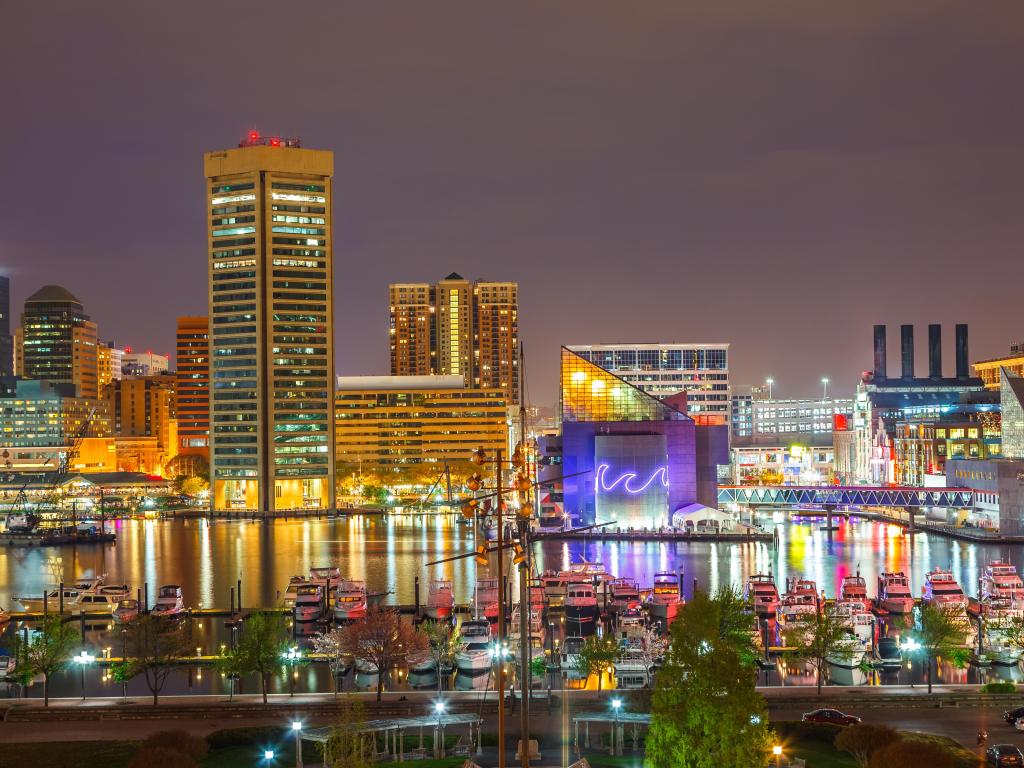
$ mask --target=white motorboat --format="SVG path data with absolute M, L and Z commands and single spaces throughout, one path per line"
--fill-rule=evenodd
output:
M 585 638 L 578 636 L 567 636 L 562 644 L 561 651 L 561 670 L 571 678 L 578 679 L 582 677 L 578 670 L 578 666 L 581 652 L 585 642 Z
M 290 579 L 282 598 L 282 607 L 290 610 L 294 607 L 297 594 L 300 587 L 309 584 L 308 578 L 302 576 L 292 576 Z
M 331 597 L 343 579 L 340 568 L 333 566 L 324 566 L 320 567 L 311 567 L 308 582 L 320 586 L 325 594 Z
M 753 607 L 756 614 L 761 617 L 770 618 L 776 615 L 780 600 L 779 594 L 773 576 L 769 574 L 753 574 L 748 580 L 744 594 L 746 599 Z
M 124 599 L 119 602 L 113 612 L 113 618 L 120 623 L 129 623 L 139 616 L 140 610 L 138 599 Z
M 785 645 L 798 639 L 802 640 L 813 634 L 813 629 L 810 625 L 819 610 L 815 602 L 810 602 L 804 597 L 787 592 L 780 600 L 776 615 L 776 625 L 780 641 Z M 794 637 L 794 633 L 799 633 L 798 637 Z
M 832 683 L 840 685 L 851 685 L 855 686 L 864 685 L 868 682 L 868 671 L 865 663 L 867 651 L 852 637 L 849 645 L 834 651 L 826 657 L 829 667 L 829 678 Z
M 980 579 L 979 590 L 979 600 L 983 601 L 987 598 L 1005 598 L 1015 602 L 1024 602 L 1024 583 L 1013 565 L 1005 561 L 997 560 L 989 563 Z
M 297 587 L 295 602 L 292 610 L 295 622 L 305 624 L 320 620 L 323 616 L 323 592 L 321 587 L 310 582 Z
M 341 579 L 336 585 L 333 609 L 334 620 L 339 623 L 361 619 L 366 617 L 367 609 L 367 594 L 365 582 L 351 579 Z
M 73 611 L 80 597 L 85 593 L 94 593 L 104 582 L 103 576 L 79 581 L 71 585 L 65 585 L 62 592 L 60 587 L 46 590 L 45 596 L 35 597 L 23 596 L 13 598 L 22 605 L 25 611 L 34 612 L 41 612 L 46 611 L 56 613 L 60 611 L 61 602 L 63 605 L 63 612 L 68 613 Z
M 185 606 L 183 598 L 182 588 L 178 585 L 164 585 L 160 587 L 155 604 L 152 610 L 152 614 L 173 617 L 179 616 L 185 613 Z
M 564 605 L 566 625 L 566 631 L 570 633 L 583 636 L 593 634 L 596 629 L 596 622 L 598 615 L 598 607 L 597 598 L 594 586 L 589 583 L 573 583 L 568 586 Z
M 949 569 L 936 568 L 926 573 L 926 582 L 922 590 L 922 599 L 925 604 L 941 607 L 954 606 L 966 609 L 968 605 L 968 600 L 962 589 Z
M 112 614 L 116 609 L 123 598 L 118 595 L 111 595 L 94 592 L 80 594 L 72 610 L 74 614 L 87 613 L 98 613 L 96 614 L 108 613 Z
M 910 588 L 909 581 L 904 572 L 882 572 L 878 578 L 877 595 L 878 606 L 891 614 L 904 615 L 911 613 L 915 602 Z
M 648 611 L 652 617 L 664 621 L 666 625 L 674 620 L 683 604 L 680 589 L 680 583 L 679 576 L 673 572 L 660 572 L 655 574 L 653 587 L 647 603 Z
M 499 610 L 499 588 L 498 579 L 494 578 L 477 579 L 474 596 L 474 604 L 477 616 L 482 616 L 490 621 L 497 621 Z
M 485 619 L 480 619 L 463 622 L 460 627 L 460 637 L 463 644 L 455 657 L 455 663 L 457 671 L 462 674 L 474 675 L 489 671 L 491 667 L 492 653 L 490 641 L 490 623 Z
M 651 680 L 652 664 L 643 648 L 636 644 L 629 643 L 622 648 L 614 663 L 615 685 L 617 689 L 640 689 L 649 687 Z
M 454 599 L 451 581 L 443 579 L 434 579 L 430 584 L 424 612 L 427 617 L 436 620 L 447 620 L 452 617 L 454 609 Z

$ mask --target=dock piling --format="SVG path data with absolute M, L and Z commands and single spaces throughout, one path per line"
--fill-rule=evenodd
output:
M 58 593 L 58 610 L 59 614 L 63 614 L 64 610 L 64 583 L 62 580 L 59 584 Z M 45 596 L 45 589 L 44 594 Z

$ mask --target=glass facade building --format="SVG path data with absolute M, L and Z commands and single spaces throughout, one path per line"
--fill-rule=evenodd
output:
M 1001 373 L 1000 384 L 1001 442 L 1001 455 L 1006 458 L 1017 459 L 1024 459 L 1024 379 L 1004 368 Z

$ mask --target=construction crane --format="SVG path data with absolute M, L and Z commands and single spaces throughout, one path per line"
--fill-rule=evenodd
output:
M 80 453 L 81 446 L 90 429 L 96 409 L 92 407 L 81 424 L 72 435 L 67 450 L 59 454 L 56 468 L 49 476 L 45 484 L 50 490 L 49 494 L 37 505 L 38 510 L 47 507 L 58 508 L 57 499 L 60 493 L 60 487 L 70 474 L 71 466 Z

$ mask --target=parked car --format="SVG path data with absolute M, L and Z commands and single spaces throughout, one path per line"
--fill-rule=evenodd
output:
M 988 749 L 986 753 L 986 764 L 990 766 L 1012 766 L 1017 767 L 1024 766 L 1024 755 L 1016 746 L 1008 744 L 995 745 Z
M 806 722 L 839 725 L 849 725 L 861 723 L 861 718 L 847 714 L 835 709 L 822 708 L 802 715 L 802 720 Z
M 1017 721 L 1024 717 L 1024 707 L 1019 707 L 1003 713 L 1003 718 L 1006 723 L 1010 725 L 1015 725 Z

